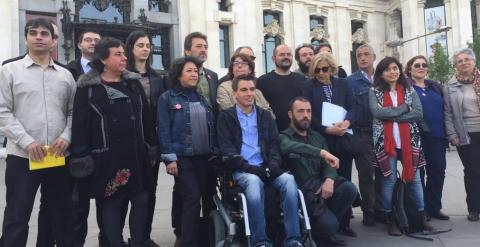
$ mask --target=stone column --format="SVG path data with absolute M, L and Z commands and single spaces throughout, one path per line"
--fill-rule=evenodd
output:
M 426 32 L 425 27 L 425 13 L 424 9 L 425 5 L 425 0 L 417 0 L 417 13 L 418 17 L 417 24 L 421 35 L 422 34 Z M 426 55 L 426 39 L 423 37 L 418 40 L 418 54 Z
M 419 20 L 418 5 L 417 0 L 401 0 L 402 27 L 403 33 L 403 40 L 413 39 L 425 33 L 424 29 L 419 27 Z M 404 62 L 414 56 L 419 54 L 419 38 L 406 42 L 400 50 L 400 61 Z
M 346 70 L 348 74 L 351 74 L 351 69 L 350 52 L 352 48 L 351 35 L 351 21 L 347 6 L 337 5 L 335 9 L 334 8 L 335 16 L 334 24 L 336 30 L 345 30 L 343 31 L 339 31 L 334 34 L 336 35 L 331 35 L 332 39 L 334 40 L 337 45 L 338 49 L 342 51 L 338 53 L 338 64 L 342 65 L 342 67 Z

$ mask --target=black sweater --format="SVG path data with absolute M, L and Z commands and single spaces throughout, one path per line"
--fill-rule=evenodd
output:
M 266 99 L 270 104 L 273 111 L 276 117 L 276 121 L 279 131 L 289 128 L 288 107 L 289 102 L 296 97 L 302 95 L 302 89 L 304 84 L 305 78 L 304 76 L 293 72 L 288 75 L 279 75 L 273 71 L 272 71 L 257 78 L 257 88 L 261 90 Z

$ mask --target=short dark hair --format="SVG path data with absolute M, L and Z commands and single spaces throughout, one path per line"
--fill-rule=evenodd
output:
M 315 50 L 313 46 L 313 45 L 307 43 L 303 43 L 296 47 L 296 48 L 294 52 L 295 52 L 295 60 L 298 61 L 299 61 L 300 58 L 300 54 L 299 53 L 301 49 L 306 48 L 310 48 L 314 53 L 315 51 Z
M 333 51 L 332 46 L 328 43 L 322 43 L 318 45 L 315 50 L 314 49 L 315 54 L 319 52 L 321 48 L 326 47 L 327 47 L 332 51 Z
M 306 98 L 302 96 L 298 96 L 294 98 L 289 102 L 288 107 L 289 111 L 293 111 L 293 106 L 296 101 L 306 102 L 310 103 L 310 101 Z
M 140 38 L 147 37 L 151 44 L 151 40 L 150 38 L 145 32 L 141 30 L 137 30 L 130 33 L 127 37 L 125 47 L 126 45 L 126 50 L 127 64 L 127 68 L 129 71 L 133 71 L 138 72 L 136 69 L 135 62 L 135 58 L 133 52 L 134 46 L 138 39 Z M 151 68 L 152 58 L 152 50 L 151 50 L 146 62 L 146 69 L 147 73 L 155 73 L 153 69 Z
M 426 63 L 428 63 L 428 61 L 425 56 L 421 55 L 419 55 L 412 57 L 406 64 L 404 69 L 405 74 L 409 77 L 411 77 L 411 67 L 412 67 L 414 62 L 418 59 L 422 59 L 425 60 Z
M 241 75 L 237 77 L 233 78 L 232 83 L 232 90 L 236 92 L 238 89 L 238 85 L 240 81 L 252 81 L 256 86 L 256 79 L 253 75 L 249 75 L 247 74 L 245 75 Z
M 228 69 L 228 73 L 227 76 L 231 79 L 235 78 L 234 77 L 233 72 L 233 64 L 236 58 L 240 58 L 242 60 L 247 63 L 251 71 L 250 75 L 254 76 L 255 74 L 255 64 L 251 58 L 247 55 L 242 53 L 237 53 L 232 56 L 230 62 Z
M 388 57 L 383 58 L 378 64 L 375 70 L 374 77 L 374 87 L 382 91 L 386 91 L 390 89 L 390 87 L 387 82 L 383 79 L 382 75 L 385 70 L 393 63 L 394 63 L 398 66 L 399 70 L 399 77 L 397 81 L 398 84 L 402 85 L 405 89 L 409 88 L 409 85 L 403 72 L 401 63 L 396 59 L 397 58 L 386 56 Z
M 194 63 L 198 70 L 201 66 L 201 62 L 196 58 L 192 56 L 186 56 L 175 59 L 172 65 L 168 74 L 168 82 L 169 88 L 176 89 L 182 88 L 179 79 L 181 76 L 186 63 L 190 62 Z
M 91 63 L 91 67 L 97 71 L 98 73 L 102 73 L 104 70 L 105 66 L 102 62 L 101 60 L 107 59 L 110 55 L 110 48 L 123 47 L 124 47 L 124 43 L 121 41 L 115 38 L 109 37 L 105 37 L 100 40 L 95 46 L 94 55 Z
M 42 27 L 48 29 L 53 39 L 55 39 L 57 38 L 57 34 L 55 34 L 53 26 L 53 22 L 49 19 L 43 17 L 39 17 L 39 18 L 32 19 L 30 20 L 25 24 L 24 31 L 25 38 L 27 38 L 28 32 L 30 28 L 35 28 Z
M 185 37 L 184 44 L 184 51 L 190 51 L 192 47 L 192 40 L 195 38 L 200 38 L 204 40 L 208 43 L 206 35 L 200 32 L 193 32 L 189 34 Z
M 95 30 L 85 30 L 81 32 L 78 38 L 78 39 L 77 43 L 81 43 L 85 34 L 88 33 L 93 33 L 98 34 L 101 38 L 101 36 L 100 32 L 99 32 Z

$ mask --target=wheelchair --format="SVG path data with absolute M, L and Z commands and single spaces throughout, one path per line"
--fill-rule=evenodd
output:
M 251 236 L 246 197 L 241 188 L 235 184 L 231 172 L 219 169 L 215 169 L 217 174 L 217 186 L 220 192 L 214 195 L 213 199 L 217 209 L 211 211 L 209 217 L 209 238 L 211 247 L 235 247 L 239 246 L 252 247 L 250 236 Z M 274 246 L 283 246 L 284 233 L 283 216 L 280 206 L 278 192 L 269 185 L 264 188 L 266 208 L 270 208 L 265 213 L 266 222 L 267 227 L 266 231 Z M 312 237 L 310 223 L 304 199 L 303 193 L 298 188 L 299 207 L 298 214 L 299 214 L 302 243 L 305 247 L 317 247 Z M 276 205 L 272 207 L 273 203 Z

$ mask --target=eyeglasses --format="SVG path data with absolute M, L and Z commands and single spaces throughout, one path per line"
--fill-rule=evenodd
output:
M 233 61 L 233 66 L 245 65 L 249 65 L 248 64 L 247 62 L 239 61 L 235 61 L 234 63 Z
M 88 43 L 94 42 L 97 43 L 101 40 L 97 38 L 85 38 L 82 40 Z
M 329 71 L 330 67 L 324 67 L 318 68 L 319 67 L 315 68 L 314 72 L 316 73 L 314 74 L 319 74 L 321 70 L 323 73 L 327 73 Z
M 416 69 L 423 68 L 428 68 L 428 64 L 424 63 L 417 63 L 412 66 Z

